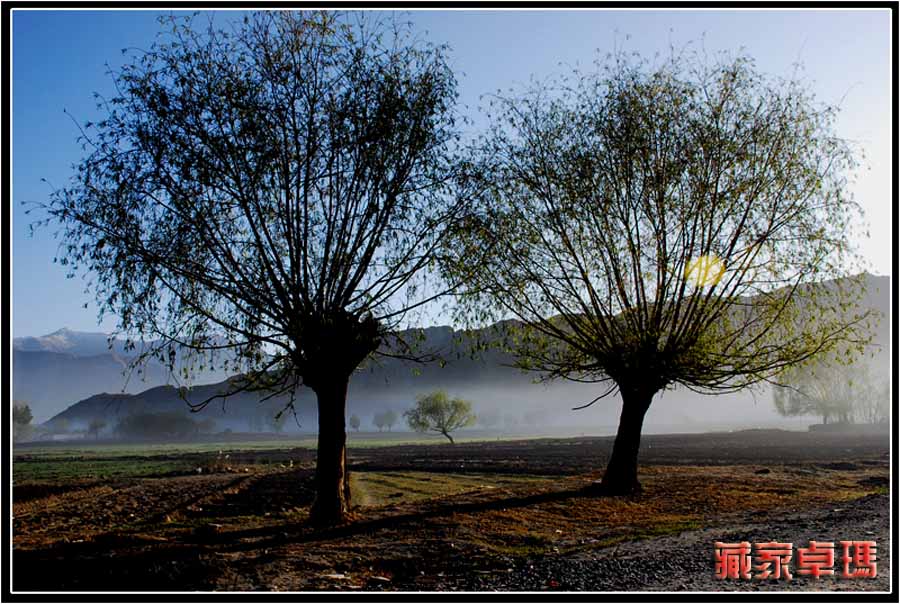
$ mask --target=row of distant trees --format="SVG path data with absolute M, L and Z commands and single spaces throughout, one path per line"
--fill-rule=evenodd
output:
M 474 424 L 486 430 L 512 430 L 520 428 L 531 428 L 543 426 L 550 420 L 552 414 L 549 410 L 541 409 L 533 409 L 520 414 L 496 409 L 487 409 L 478 411 Z M 381 431 L 386 430 L 391 431 L 399 419 L 397 412 L 389 409 L 382 412 L 377 412 L 372 416 L 371 425 Z M 351 414 L 348 420 L 349 428 L 358 433 L 363 427 L 363 421 L 358 414 Z
M 120 438 L 145 439 L 150 438 L 169 438 L 182 439 L 201 434 L 214 432 L 217 423 L 211 418 L 196 420 L 181 412 L 138 412 L 132 413 L 119 420 L 109 433 Z M 410 428 L 419 432 L 433 431 L 443 435 L 453 444 L 451 433 L 460 428 L 473 425 L 476 421 L 471 402 L 458 398 L 451 399 L 443 390 L 418 396 L 415 406 L 403 414 Z M 13 407 L 14 439 L 25 440 L 35 435 L 35 427 L 30 424 L 33 418 L 29 405 L 21 401 L 15 401 Z M 251 416 L 250 428 L 260 430 L 266 425 L 279 433 L 282 429 L 288 414 L 260 412 Z M 389 409 L 374 414 L 372 423 L 380 431 L 392 429 L 400 417 L 396 411 Z M 105 419 L 93 418 L 81 433 L 96 440 L 110 426 Z M 41 434 L 72 434 L 69 420 L 60 418 L 53 421 L 51 426 L 43 430 Z M 361 419 L 355 414 L 349 418 L 349 426 L 357 432 L 361 426 Z
M 93 418 L 81 429 L 73 429 L 71 422 L 65 418 L 59 418 L 44 426 L 36 426 L 32 424 L 33 416 L 29 405 L 23 401 L 13 401 L 13 436 L 16 441 L 39 439 L 57 435 L 70 436 L 78 434 L 95 439 L 103 435 L 134 439 L 169 438 L 182 439 L 215 431 L 216 423 L 212 418 L 196 420 L 181 412 L 138 412 L 127 415 L 111 426 L 107 420 L 102 418 Z
M 403 416 L 410 428 L 419 433 L 434 432 L 442 435 L 454 444 L 452 433 L 461 428 L 470 426 L 476 423 L 477 418 L 473 412 L 471 402 L 460 398 L 450 398 L 444 390 L 439 390 L 417 397 L 415 405 L 410 409 L 404 411 Z M 391 409 L 373 415 L 373 423 L 381 432 L 385 427 L 390 431 L 398 418 L 397 413 Z M 354 413 L 349 419 L 349 426 L 357 432 L 361 425 L 361 419 Z
M 289 417 L 289 413 L 282 413 L 264 409 L 260 409 L 258 412 L 251 415 L 248 422 L 248 426 L 250 430 L 260 432 L 266 430 L 270 430 L 279 433 L 283 431 Z
M 376 427 L 380 433 L 386 428 L 390 432 L 396 423 L 399 417 L 395 410 L 389 409 L 384 411 L 375 413 L 372 418 L 372 425 Z M 362 425 L 362 421 L 358 415 L 352 414 L 348 421 L 349 425 L 353 430 L 358 432 Z
M 774 389 L 774 403 L 777 411 L 783 416 L 821 416 L 823 424 L 836 423 L 863 423 L 876 424 L 889 422 L 890 414 L 890 383 L 886 377 L 875 377 L 866 363 L 841 364 L 834 357 L 816 363 L 794 367 L 786 373 L 784 383 Z
M 19 400 L 14 400 L 12 411 L 13 433 L 13 441 L 21 441 L 45 438 L 59 434 L 64 435 L 70 433 L 70 424 L 67 419 L 61 418 L 49 426 L 32 424 L 33 416 L 29 403 Z M 100 420 L 93 420 L 85 432 L 89 432 L 96 426 Z M 106 426 L 104 421 L 99 429 Z
M 164 438 L 185 439 L 203 433 L 211 433 L 215 431 L 215 420 L 208 418 L 201 420 L 196 420 L 183 413 L 177 412 L 140 412 L 128 415 L 120 420 L 114 429 L 114 433 L 123 438 L 145 439 L 156 438 Z

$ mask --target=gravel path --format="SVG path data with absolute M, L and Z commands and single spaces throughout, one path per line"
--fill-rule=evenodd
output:
M 634 542 L 570 556 L 548 557 L 523 564 L 506 573 L 469 577 L 465 585 L 455 585 L 452 589 L 537 591 L 546 589 L 569 591 L 684 591 L 698 592 L 715 591 L 822 591 L 844 590 L 888 591 L 890 586 L 889 500 L 887 495 L 871 495 L 846 504 L 808 512 L 774 515 L 764 517 L 747 515 L 732 525 L 686 532 L 682 534 Z M 816 579 L 794 575 L 792 580 L 717 580 L 714 574 L 713 545 L 716 540 L 731 543 L 743 541 L 756 542 L 777 541 L 794 543 L 794 555 L 791 568 L 795 569 L 798 547 L 807 547 L 810 540 L 836 542 L 836 577 Z M 877 544 L 877 574 L 876 578 L 840 579 L 840 540 L 875 540 Z

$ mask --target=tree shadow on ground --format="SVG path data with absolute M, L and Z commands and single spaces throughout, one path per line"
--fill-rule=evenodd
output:
M 416 504 L 421 510 L 397 514 L 383 513 L 376 518 L 357 520 L 334 527 L 316 528 L 302 522 L 227 532 L 222 535 L 220 543 L 231 543 L 225 548 L 232 552 L 274 547 L 281 545 L 322 542 L 342 539 L 386 529 L 395 529 L 413 526 L 420 522 L 457 514 L 468 514 L 527 507 L 546 503 L 563 501 L 573 498 L 589 496 L 583 488 L 578 488 L 459 503 L 451 501 L 423 502 Z

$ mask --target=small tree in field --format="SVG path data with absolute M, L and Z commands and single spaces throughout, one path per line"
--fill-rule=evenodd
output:
M 12 409 L 13 429 L 13 434 L 15 440 L 27 438 L 32 434 L 32 428 L 31 424 L 33 417 L 30 406 L 22 401 L 14 401 Z
M 417 432 L 423 433 L 431 431 L 441 434 L 454 444 L 451 433 L 461 428 L 473 425 L 476 421 L 476 417 L 472 412 L 472 406 L 470 402 L 459 398 L 450 399 L 445 391 L 436 391 L 429 394 L 421 395 L 417 398 L 415 407 L 403 413 L 411 429 Z
M 393 410 L 389 409 L 384 412 L 383 417 L 383 421 L 389 432 L 391 431 L 393 426 L 397 422 L 398 414 Z
M 386 419 L 384 413 L 380 412 L 376 412 L 373 416 L 372 424 L 378 429 L 380 433 L 386 426 Z
M 97 418 L 95 418 L 89 422 L 87 431 L 94 439 L 98 438 L 100 433 L 105 429 L 107 425 L 107 421 Z
M 349 424 L 352 429 L 357 432 L 359 431 L 361 424 L 361 419 L 356 415 L 354 414 L 349 417 Z
M 193 351 L 197 360 L 185 373 L 209 363 L 240 373 L 227 391 L 191 405 L 196 409 L 245 389 L 289 396 L 292 409 L 296 388 L 306 385 L 316 393 L 318 409 L 316 494 L 309 519 L 316 524 L 340 523 L 347 517 L 350 486 L 346 465 L 346 397 L 350 375 L 373 353 L 422 358 L 398 335 L 413 313 L 454 288 L 432 270 L 436 251 L 466 200 L 447 193 L 457 171 L 456 82 L 442 48 L 427 44 L 400 23 L 380 20 L 372 13 L 269 11 L 249 15 L 225 28 L 178 17 L 165 18 L 166 33 L 113 75 L 117 96 L 98 101 L 104 118 L 86 126 L 82 138 L 85 154 L 69 187 L 56 190 L 43 208 L 61 228 L 60 263 L 89 274 L 100 309 L 119 318 L 118 332 L 145 346 L 139 360 L 155 357 L 175 370 L 176 349 Z
M 284 429 L 284 427 L 288 418 L 288 414 L 283 410 L 268 417 L 268 424 L 274 432 L 281 433 Z
M 14 424 L 23 426 L 31 423 L 33 416 L 29 405 L 21 401 L 14 401 L 12 412 L 12 416 Z
M 632 494 L 640 489 L 637 460 L 643 420 L 657 392 L 679 386 L 703 393 L 730 392 L 779 379 L 781 372 L 843 342 L 859 349 L 868 339 L 868 317 L 853 313 L 863 280 L 851 277 L 857 256 L 850 243 L 853 220 L 859 209 L 846 192 L 847 173 L 855 165 L 850 147 L 833 133 L 834 108 L 819 106 L 800 83 L 761 76 L 746 56 L 708 61 L 691 53 L 675 54 L 652 65 L 617 53 L 591 73 L 577 72 L 556 84 L 536 84 L 522 95 L 495 98 L 490 130 L 476 147 L 478 169 L 472 173 L 485 192 L 446 247 L 456 258 L 447 271 L 471 270 L 470 254 L 487 249 L 461 297 L 460 311 L 474 324 L 513 318 L 507 345 L 516 352 L 520 368 L 540 372 L 545 379 L 561 378 L 601 384 L 595 402 L 617 392 L 622 402 L 618 431 L 603 481 L 590 489 L 599 494 Z
M 70 432 L 71 423 L 69 419 L 65 418 L 57 418 L 48 425 L 52 434 L 59 435 L 64 435 Z

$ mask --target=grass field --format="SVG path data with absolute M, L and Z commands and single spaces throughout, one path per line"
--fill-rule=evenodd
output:
M 50 443 L 32 442 L 17 445 L 15 451 L 18 456 L 52 457 L 121 456 L 145 456 L 254 450 L 263 451 L 290 448 L 315 449 L 317 438 L 312 434 L 293 437 L 275 437 L 261 435 L 257 438 L 249 437 L 240 439 L 208 437 L 202 441 L 190 441 L 155 443 L 151 442 L 87 441 L 58 441 Z M 421 445 L 450 444 L 443 436 L 408 432 L 350 432 L 347 436 L 348 448 L 361 447 L 367 448 L 404 445 Z M 488 441 L 507 441 L 546 438 L 546 435 L 479 432 L 454 437 L 457 443 L 468 443 Z
M 391 589 L 490 589 L 512 570 L 532 578 L 532 567 L 550 568 L 555 561 L 611 554 L 618 546 L 697 533 L 714 528 L 719 536 L 739 523 L 767 519 L 770 515 L 823 509 L 845 524 L 855 522 L 837 511 L 888 491 L 888 442 L 883 438 L 774 431 L 750 431 L 742 433 L 647 436 L 642 442 L 640 475 L 646 491 L 635 498 L 598 498 L 585 495 L 582 488 L 601 476 L 613 442 L 608 438 L 464 439 L 455 446 L 407 433 L 351 435 L 348 456 L 351 481 L 351 522 L 329 531 L 306 524 L 315 492 L 313 439 L 155 444 L 63 443 L 15 448 L 13 463 L 13 500 L 14 584 L 23 589 L 226 590 Z M 613 577 L 587 574 L 583 580 L 599 585 Z
M 62 441 L 51 443 L 30 443 L 16 447 L 14 453 L 13 482 L 142 477 L 192 471 L 212 465 L 222 465 L 224 456 L 239 453 L 248 465 L 275 463 L 267 453 L 297 450 L 305 452 L 315 451 L 316 439 L 313 435 L 296 438 L 222 439 L 211 438 L 202 442 L 153 443 L 149 442 L 128 443 L 111 441 L 90 442 Z M 425 445 L 449 445 L 442 436 L 400 432 L 348 433 L 348 449 Z M 541 438 L 533 435 L 522 437 L 489 433 L 458 438 L 457 443 L 495 442 Z

